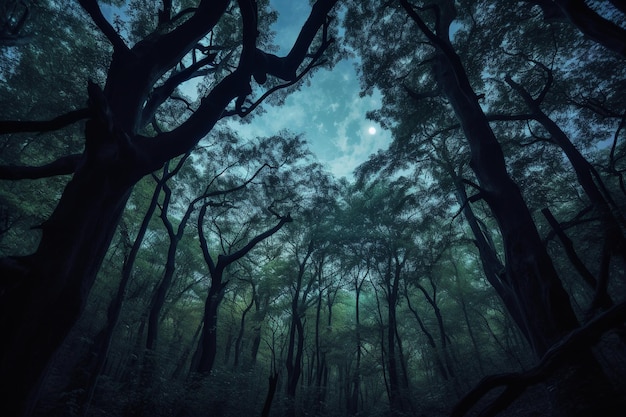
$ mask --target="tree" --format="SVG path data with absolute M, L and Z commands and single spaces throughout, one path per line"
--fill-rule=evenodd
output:
M 423 91 L 416 94 L 419 99 L 437 101 L 439 96 L 444 97 L 458 121 L 470 151 L 470 165 L 477 180 L 475 198 L 484 201 L 495 218 L 501 235 L 504 252 L 507 284 L 514 298 L 514 303 L 507 305 L 514 317 L 517 309 L 521 312 L 523 331 L 527 335 L 538 359 L 557 341 L 578 326 L 578 321 L 567 294 L 564 290 L 550 257 L 544 247 L 523 194 L 508 172 L 504 154 L 480 102 L 484 96 L 473 89 L 473 80 L 481 86 L 480 73 L 467 70 L 463 61 L 464 57 L 474 63 L 475 58 L 466 48 L 477 40 L 475 22 L 471 14 L 459 15 L 453 2 L 445 1 L 419 6 L 407 1 L 401 0 L 399 4 L 389 3 L 367 22 L 373 30 L 367 32 L 368 40 L 359 42 L 357 48 L 364 49 L 366 45 L 372 59 L 365 59 L 364 72 L 368 87 L 376 85 L 389 91 L 388 100 L 392 102 L 395 94 L 410 82 L 414 82 Z M 568 370 L 556 377 L 556 405 L 571 415 L 586 415 L 597 407 L 600 414 L 606 393 L 611 391 L 610 384 L 588 350 L 570 364 Z M 354 19 L 362 18 L 372 11 L 370 5 L 354 6 Z M 569 402 L 564 400 L 566 393 L 577 396 L 579 410 L 569 409 Z M 593 390 L 582 387 L 591 374 L 597 382 Z M 403 31 L 420 33 L 422 42 L 413 42 Z M 463 28 L 458 37 L 452 38 L 454 21 Z M 382 49 L 378 41 L 383 39 L 386 45 L 397 43 L 394 47 Z M 390 31 L 388 26 L 403 27 L 402 31 Z M 414 26 L 404 25 L 407 16 Z M 409 93 L 420 90 L 411 86 Z M 573 392 L 585 393 L 581 397 Z
M 279 230 L 287 223 L 292 221 L 290 214 L 283 216 L 275 214 L 279 221 L 275 226 L 255 236 L 242 247 L 232 252 L 217 255 L 217 261 L 214 261 L 210 253 L 204 231 L 203 223 L 207 208 L 212 204 L 206 203 L 201 207 L 198 219 L 198 229 L 203 255 L 209 269 L 211 283 L 206 300 L 203 322 L 203 329 L 197 352 L 198 361 L 193 370 L 201 374 L 209 374 L 213 366 L 217 350 L 217 324 L 218 308 L 221 302 L 228 281 L 223 280 L 224 272 L 229 265 L 239 260 L 254 248 L 258 243 L 271 236 Z
M 167 131 L 151 131 L 147 126 L 158 114 L 159 105 L 175 95 L 176 87 L 194 78 L 200 69 L 219 68 L 220 60 L 228 59 L 214 50 L 211 34 L 218 36 L 220 23 L 230 9 L 230 0 L 200 1 L 195 8 L 176 11 L 165 1 L 156 26 L 131 46 L 104 17 L 96 0 L 79 0 L 80 5 L 114 49 L 102 89 L 94 80 L 87 87 L 88 106 L 61 115 L 49 121 L 6 121 L 0 123 L 0 133 L 51 131 L 85 120 L 83 153 L 64 156 L 38 170 L 35 177 L 40 178 L 63 174 L 73 174 L 52 214 L 42 226 L 42 236 L 36 251 L 30 256 L 1 259 L 0 268 L 3 278 L 0 316 L 2 333 L 8 341 L 2 348 L 0 371 L 4 389 L 14 393 L 4 406 L 11 415 L 28 415 L 34 405 L 39 384 L 50 359 L 80 314 L 134 184 L 144 176 L 162 167 L 165 162 L 189 151 L 210 132 L 218 121 L 228 115 L 247 115 L 265 96 L 246 108 L 246 98 L 252 94 L 251 79 L 263 84 L 270 77 L 292 85 L 319 62 L 320 58 L 332 41 L 328 36 L 328 15 L 337 0 L 320 0 L 315 3 L 290 52 L 283 58 L 264 52 L 260 39 L 261 24 L 256 2 L 243 0 L 237 2 L 242 43 L 237 66 L 229 73 L 214 71 L 209 79 L 210 90 L 199 100 L 186 120 Z M 18 179 L 26 177 L 22 168 L 9 166 L 2 178 Z M 205 58 L 196 61 L 197 50 L 209 52 Z M 227 108 L 234 99 L 235 107 Z
M 620 18 L 623 19 L 626 9 L 623 4 L 616 0 L 610 0 L 612 7 L 609 6 L 609 17 L 606 16 L 607 7 L 603 10 L 595 9 L 591 7 L 583 0 L 525 0 L 529 3 L 538 5 L 541 9 L 546 20 L 566 18 L 583 33 L 598 43 L 620 55 L 626 58 L 626 30 L 619 25 Z

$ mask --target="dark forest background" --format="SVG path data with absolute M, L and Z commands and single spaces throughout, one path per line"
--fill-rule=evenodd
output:
M 305 3 L 310 14 L 286 56 L 277 56 L 271 26 L 279 17 L 268 0 L 113 0 L 99 2 L 120 10 L 113 23 L 106 20 L 96 0 L 3 0 L 0 4 L 0 352 L 0 409 L 2 416 L 495 416 L 621 416 L 626 406 L 626 310 L 625 241 L 626 8 L 621 1 L 546 0 L 318 1 Z M 307 149 L 306 132 L 280 131 L 269 137 L 241 137 L 223 121 L 237 119 L 254 124 L 254 113 L 278 105 L 295 89 L 316 89 L 313 73 L 346 58 L 357 60 L 363 95 L 382 92 L 382 106 L 367 116 L 392 132 L 393 142 L 360 166 L 351 180 L 332 177 Z

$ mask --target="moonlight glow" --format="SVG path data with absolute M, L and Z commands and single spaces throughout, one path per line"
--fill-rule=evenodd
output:
M 376 132 L 376 128 L 372 126 L 368 128 L 368 132 L 370 135 L 374 135 Z

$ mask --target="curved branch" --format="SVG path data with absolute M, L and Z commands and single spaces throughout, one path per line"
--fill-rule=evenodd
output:
M 227 106 L 235 99 L 240 102 L 251 92 L 250 83 L 250 77 L 255 71 L 254 64 L 252 68 L 247 67 L 249 57 L 243 57 L 238 68 L 219 82 L 207 96 L 203 98 L 197 110 L 182 124 L 170 132 L 165 132 L 153 138 L 137 138 L 137 145 L 145 150 L 146 156 L 151 163 L 148 169 L 155 170 L 167 160 L 184 153 L 189 149 L 196 145 L 199 140 L 205 136 L 222 117 Z M 309 17 L 303 26 L 299 36 L 290 52 L 283 60 L 284 68 L 291 69 L 294 74 L 305 58 L 309 48 L 319 28 L 326 24 L 326 16 L 338 0 L 318 0 L 313 6 Z M 267 74 L 276 75 L 271 67 Z M 251 43 L 248 39 L 244 39 L 244 45 Z M 246 22 L 253 20 L 247 17 Z
M 56 176 L 73 174 L 77 167 L 82 157 L 81 153 L 72 155 L 64 156 L 48 164 L 41 166 L 20 166 L 10 165 L 0 166 L 0 179 L 7 180 L 36 179 L 51 177 Z
M 92 116 L 90 109 L 84 107 L 83 109 L 75 110 L 62 115 L 50 120 L 44 121 L 0 121 L 0 134 L 16 133 L 21 132 L 44 132 L 57 130 L 81 120 L 89 118 Z
M 433 98 L 440 97 L 441 95 L 441 90 L 439 87 L 438 89 L 427 92 L 419 93 L 416 91 L 407 86 L 408 85 L 403 84 L 402 86 L 408 95 L 410 97 L 413 99 L 418 102 L 425 98 Z
M 129 49 L 123 40 L 116 31 L 106 19 L 103 14 L 96 0 L 77 0 L 82 7 L 89 15 L 95 24 L 106 37 L 116 51 L 128 51 Z
M 573 25 L 574 25 L 583 33 L 594 41 L 615 52 L 623 58 L 626 58 L 626 30 L 609 20 L 604 18 L 586 4 L 584 0 L 555 0 L 555 2 L 561 9 Z
M 151 93 L 146 103 L 142 112 L 142 125 L 146 124 L 154 115 L 159 107 L 167 100 L 180 84 L 194 77 L 197 71 L 206 65 L 213 63 L 216 54 L 212 54 L 205 57 L 167 79 L 163 84 L 155 88 Z
M 222 114 L 222 118 L 237 115 L 241 117 L 245 117 L 253 111 L 264 101 L 272 94 L 277 91 L 282 89 L 287 88 L 296 84 L 311 70 L 316 67 L 324 64 L 324 62 L 318 62 L 312 61 L 295 79 L 286 83 L 278 85 L 268 90 L 258 99 L 248 107 L 244 109 L 242 108 L 226 111 Z
M 503 410 L 522 394 L 525 389 L 546 380 L 559 368 L 567 364 L 569 360 L 579 352 L 592 346 L 599 341 L 600 337 L 608 331 L 623 324 L 626 319 L 626 302 L 622 302 L 601 315 L 592 320 L 584 326 L 573 331 L 559 342 L 551 347 L 542 358 L 538 365 L 523 373 L 510 373 L 494 375 L 483 378 L 479 384 L 456 404 L 450 417 L 461 417 L 467 414 L 471 408 L 494 388 L 505 386 L 506 390 L 496 397 L 480 415 L 484 417 L 495 416 L 498 412 Z
M 285 216 L 281 216 L 279 222 L 275 226 L 256 236 L 247 243 L 244 247 L 233 253 L 228 255 L 219 255 L 217 268 L 223 267 L 222 269 L 246 255 L 250 251 L 259 243 L 271 236 L 283 227 L 285 224 L 293 221 L 289 213 Z

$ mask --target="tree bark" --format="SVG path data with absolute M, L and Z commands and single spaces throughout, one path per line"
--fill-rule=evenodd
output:
M 95 120 L 89 120 L 86 127 L 87 149 L 74 176 L 67 186 L 55 211 L 41 227 L 42 235 L 38 250 L 32 255 L 1 264 L 0 269 L 4 285 L 0 293 L 0 331 L 5 341 L 0 349 L 0 377 L 2 392 L 12 392 L 11 400 L 4 403 L 7 414 L 16 416 L 29 415 L 34 407 L 41 380 L 52 357 L 83 310 L 88 295 L 120 219 L 133 185 L 142 176 L 130 160 L 113 161 L 107 156 L 107 148 L 98 146 L 98 142 L 109 143 L 118 139 L 106 135 L 107 127 Z
M 211 279 L 211 284 L 205 304 L 203 329 L 197 352 L 198 362 L 193 364 L 196 372 L 204 375 L 209 374 L 213 367 L 217 351 L 217 331 L 218 309 L 223 297 L 228 281 L 223 282 L 223 275 L 227 267 L 243 257 L 262 241 L 271 236 L 292 220 L 289 214 L 279 218 L 279 222 L 273 227 L 255 236 L 245 246 L 233 253 L 227 255 L 219 254 L 215 263 L 209 252 L 207 241 L 204 232 L 203 224 L 207 208 L 211 203 L 205 203 L 200 210 L 198 218 L 198 234 L 204 259 L 208 267 Z
M 313 282 L 312 278 L 308 284 L 308 288 L 304 288 L 303 281 L 308 261 L 312 254 L 314 249 L 314 241 L 310 240 L 302 260 L 298 260 L 298 269 L 294 291 L 292 295 L 291 308 L 291 320 L 287 351 L 286 363 L 287 375 L 287 385 L 286 389 L 287 399 L 287 409 L 286 413 L 288 417 L 295 417 L 296 413 L 295 407 L 296 393 L 297 387 L 302 371 L 302 367 L 304 348 L 304 329 L 302 320 L 302 316 L 306 308 L 306 304 L 308 291 Z
M 269 417 L 272 403 L 277 387 L 279 374 L 276 372 L 269 376 L 268 391 L 261 414 L 261 417 Z

